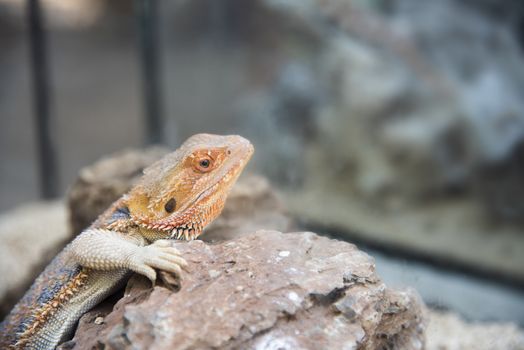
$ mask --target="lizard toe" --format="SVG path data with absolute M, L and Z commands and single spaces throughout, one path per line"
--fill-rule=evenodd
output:
M 139 266 L 134 266 L 133 270 L 138 273 L 145 276 L 146 277 L 150 280 L 153 286 L 154 286 L 156 281 L 157 275 L 156 271 L 151 267 L 145 264 L 143 264 Z
M 158 255 L 158 257 L 165 260 L 178 265 L 183 268 L 185 268 L 188 266 L 188 262 L 187 264 L 186 260 L 179 256 L 165 253 L 162 253 Z
M 159 239 L 152 243 L 153 246 L 162 247 L 170 247 L 172 246 L 172 242 L 168 240 L 164 239 Z
M 182 271 L 181 267 L 176 263 L 174 263 L 168 260 L 166 260 L 160 257 L 156 257 L 149 261 L 149 266 L 161 270 L 173 273 L 179 276 L 181 275 Z
M 177 256 L 181 256 L 182 254 L 177 248 L 170 246 L 168 247 L 159 247 L 158 250 L 166 253 L 172 255 Z

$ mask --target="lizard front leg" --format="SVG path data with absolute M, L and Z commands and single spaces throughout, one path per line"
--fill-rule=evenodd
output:
M 155 269 L 158 269 L 177 274 L 179 277 L 183 268 L 187 266 L 187 262 L 181 257 L 179 252 L 176 248 L 172 247 L 171 242 L 166 240 L 158 240 L 148 246 L 145 239 L 141 236 L 106 230 L 100 229 L 89 229 L 81 234 L 71 243 L 70 250 L 71 257 L 81 266 L 97 270 L 105 270 L 126 269 L 134 271 L 147 277 L 154 285 L 157 275 Z

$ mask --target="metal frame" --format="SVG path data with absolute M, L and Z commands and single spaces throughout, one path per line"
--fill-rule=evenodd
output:
M 36 141 L 40 193 L 42 198 L 47 199 L 57 197 L 60 191 L 59 187 L 58 164 L 55 141 L 52 136 L 53 132 L 52 94 L 47 40 L 43 12 L 40 0 L 26 0 L 27 17 L 29 28 L 29 38 L 33 92 L 33 104 Z M 158 0 L 134 0 L 139 40 L 139 52 L 142 75 L 142 86 L 144 110 L 145 140 L 147 144 L 162 143 L 164 139 L 163 134 L 163 113 L 161 91 L 160 57 Z
M 49 71 L 47 47 L 47 40 L 43 26 L 42 10 L 39 0 L 27 0 L 27 12 L 29 28 L 29 39 L 31 60 L 31 68 L 33 83 L 33 103 L 35 127 L 38 164 L 39 182 L 41 197 L 48 199 L 58 196 L 58 187 L 59 183 L 57 167 L 57 158 L 51 132 L 51 92 L 49 78 Z
M 160 57 L 159 31 L 158 0 L 135 0 L 135 8 L 137 19 L 139 34 L 141 66 L 142 71 L 144 111 L 145 115 L 145 120 L 146 140 L 148 144 L 162 143 L 164 139 L 163 134 L 163 114 L 161 90 Z

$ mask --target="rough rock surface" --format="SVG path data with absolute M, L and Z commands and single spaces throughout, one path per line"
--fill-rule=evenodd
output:
M 139 179 L 143 169 L 169 151 L 162 148 L 149 148 L 144 150 L 131 150 L 117 153 L 107 157 L 81 170 L 78 179 L 69 191 L 68 201 L 70 210 L 71 224 L 75 236 L 88 226 L 114 201 L 129 190 L 134 183 Z M 254 231 L 258 229 L 272 229 L 282 231 L 290 231 L 294 226 L 292 220 L 286 213 L 285 209 L 265 178 L 253 175 L 242 176 L 232 190 L 228 198 L 223 212 L 219 218 L 205 230 L 205 235 L 201 238 L 207 241 L 215 241 L 232 238 L 240 234 Z
M 148 281 L 136 276 L 129 282 L 124 298 L 119 294 L 82 317 L 74 342 L 65 343 L 62 348 L 89 349 L 130 347 L 129 338 L 137 348 L 146 348 L 149 341 L 155 349 L 174 340 L 173 335 L 185 342 L 195 341 L 195 348 L 223 340 L 225 348 L 311 348 L 319 346 L 338 346 L 344 340 L 350 349 L 362 338 L 361 348 L 371 349 L 382 346 L 384 341 L 398 348 L 416 348 L 423 337 L 414 335 L 423 328 L 418 312 L 420 305 L 411 291 L 390 291 L 377 279 L 371 259 L 351 245 L 310 234 L 285 234 L 264 231 L 238 239 L 240 233 L 251 232 L 260 227 L 274 227 L 287 232 L 292 223 L 266 180 L 255 176 L 243 177 L 233 190 L 222 215 L 207 231 L 203 238 L 215 242 L 225 239 L 234 240 L 210 245 L 199 241 L 179 246 L 191 263 L 190 274 L 185 274 L 180 292 L 176 293 L 159 285 L 151 290 Z M 0 216 L 0 313 L 5 314 L 45 264 L 69 237 L 64 202 L 29 204 Z M 72 217 L 90 221 L 105 201 L 110 202 L 128 188 L 144 167 L 166 152 L 146 150 L 120 153 L 84 170 L 70 197 Z M 451 313 L 430 312 L 426 348 L 443 350 L 466 349 L 524 349 L 524 333 L 512 324 L 470 324 Z M 230 335 L 229 339 L 217 338 L 220 332 L 204 338 L 202 330 L 218 328 Z M 340 325 L 348 325 L 347 332 L 345 339 L 340 333 Z M 418 344 L 402 345 L 415 339 Z M 373 333 L 380 338 L 367 337 Z M 296 277 L 303 272 L 302 280 Z
M 107 305 L 96 308 L 83 317 L 73 340 L 62 345 L 62 349 L 171 349 L 251 348 L 262 349 L 422 349 L 424 344 L 424 332 L 423 306 L 414 292 L 389 290 L 376 275 L 373 259 L 351 244 L 330 239 L 311 233 L 294 233 L 284 234 L 274 231 L 260 231 L 226 242 L 210 244 L 200 241 L 176 243 L 190 264 L 188 273 L 184 273 L 178 289 L 173 290 L 156 285 L 152 290 L 143 278 L 132 278 L 124 295 L 109 314 L 110 309 Z
M 35 277 L 56 254 L 61 248 L 68 238 L 68 232 L 65 206 L 62 201 L 56 202 L 41 202 L 25 205 L 0 215 L 0 320 L 6 315 L 33 281 Z

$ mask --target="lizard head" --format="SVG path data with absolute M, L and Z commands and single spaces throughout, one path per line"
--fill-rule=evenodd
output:
M 140 227 L 156 237 L 182 239 L 190 240 L 199 236 L 206 225 L 216 218 L 222 210 L 228 193 L 254 152 L 252 144 L 244 138 L 236 135 L 224 136 L 205 134 L 197 134 L 187 139 L 179 149 L 163 158 L 144 170 L 144 175 L 138 184 L 127 195 L 126 200 L 131 220 Z

